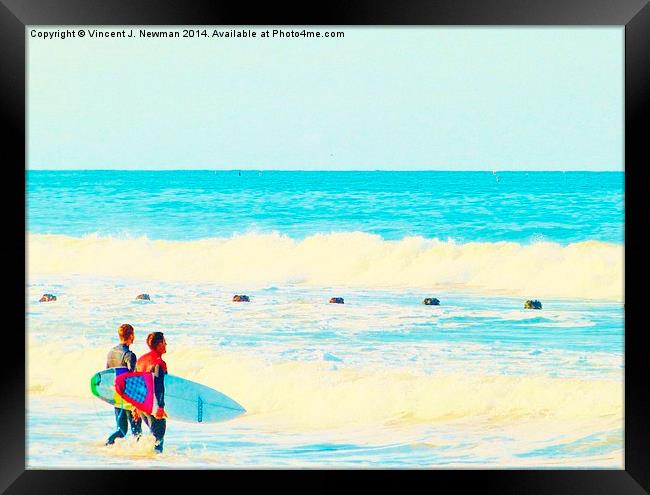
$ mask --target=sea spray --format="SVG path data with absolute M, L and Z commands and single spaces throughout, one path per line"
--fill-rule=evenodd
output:
M 208 282 L 254 286 L 292 284 L 378 288 L 462 289 L 484 293 L 522 296 L 594 299 L 622 301 L 624 284 L 623 271 L 624 245 L 593 241 L 578 242 L 565 246 L 550 242 L 523 244 L 512 242 L 481 243 L 473 242 L 463 244 L 419 237 L 406 237 L 398 241 L 384 240 L 380 236 L 359 232 L 313 234 L 302 240 L 296 240 L 279 233 L 239 235 L 190 241 L 171 241 L 91 235 L 76 237 L 59 235 L 29 234 L 27 238 L 27 260 L 30 277 L 41 275 L 60 275 L 64 277 L 73 274 L 173 282 Z
M 248 413 L 240 420 L 258 422 L 290 429 L 307 430 L 359 425 L 439 423 L 458 420 L 473 421 L 478 418 L 498 423 L 527 419 L 551 418 L 555 421 L 570 420 L 590 421 L 600 417 L 610 420 L 622 417 L 623 396 L 621 380 L 605 379 L 554 378 L 543 375 L 510 376 L 506 375 L 453 372 L 429 374 L 410 367 L 346 366 L 341 364 L 335 369 L 326 361 L 281 361 L 269 360 L 244 352 L 215 350 L 204 348 L 184 348 L 165 357 L 172 373 L 210 386 L 232 397 L 246 407 Z M 28 353 L 28 395 L 81 398 L 90 397 L 89 377 L 104 366 L 105 349 L 71 349 L 56 343 L 47 345 L 32 343 Z

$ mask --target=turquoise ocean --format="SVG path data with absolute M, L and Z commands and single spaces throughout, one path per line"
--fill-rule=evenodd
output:
M 133 467 L 218 468 L 244 467 L 623 468 L 624 286 L 624 172 L 293 172 L 244 170 L 216 171 L 40 171 L 26 171 L 27 468 L 112 468 Z M 138 356 L 146 352 L 145 337 L 152 330 L 166 333 L 169 372 L 213 387 L 242 403 L 248 413 L 230 422 L 191 425 L 169 419 L 163 455 L 152 455 L 150 436 L 137 443 L 129 436 L 108 448 L 103 443 L 115 427 L 112 408 L 90 395 L 89 376 L 104 367 L 107 351 L 117 343 L 116 328 L 131 322 L 137 335 L 132 349 Z M 528 298 L 542 301 L 543 310 L 524 310 Z M 232 303 L 233 294 L 248 294 L 249 303 Z M 424 297 L 438 297 L 440 306 L 422 305 Z M 44 293 L 56 294 L 57 301 L 38 303 Z M 330 297 L 343 297 L 345 304 L 329 304 Z M 150 294 L 151 301 L 134 300 L 141 293 Z

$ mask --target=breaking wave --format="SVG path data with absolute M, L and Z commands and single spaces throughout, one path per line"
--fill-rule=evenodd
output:
M 40 275 L 68 276 L 75 274 L 176 282 L 208 282 L 254 286 L 281 284 L 375 288 L 404 288 L 453 289 L 520 296 L 595 299 L 622 301 L 624 296 L 624 245 L 595 241 L 576 242 L 565 246 L 550 242 L 523 244 L 512 242 L 481 243 L 477 242 L 461 243 L 416 237 L 406 237 L 400 240 L 384 240 L 380 236 L 359 232 L 315 234 L 300 241 L 279 233 L 238 235 L 231 237 L 184 241 L 153 240 L 146 238 L 118 238 L 93 234 L 80 237 L 40 234 L 27 234 L 27 276 Z
M 351 366 L 335 366 L 326 361 L 273 361 L 244 352 L 224 351 L 192 346 L 177 350 L 165 356 L 171 373 L 214 387 L 240 402 L 248 411 L 240 420 L 291 428 L 312 430 L 358 425 L 434 423 L 478 418 L 499 423 L 518 420 L 549 419 L 560 421 L 622 420 L 623 386 L 621 380 L 557 378 L 541 375 L 512 376 L 508 375 L 455 372 L 428 374 L 409 367 Z M 28 394 L 62 397 L 92 397 L 89 384 L 92 374 L 102 368 L 107 350 L 93 347 L 72 349 L 57 343 L 43 344 L 31 343 L 28 349 Z

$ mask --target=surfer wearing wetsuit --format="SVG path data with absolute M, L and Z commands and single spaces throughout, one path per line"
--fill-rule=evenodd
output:
M 111 349 L 108 354 L 106 368 L 124 367 L 130 372 L 134 372 L 136 364 L 136 355 L 128 348 L 134 342 L 134 330 L 132 326 L 128 324 L 123 324 L 118 327 L 118 335 L 120 340 L 120 344 Z M 127 420 L 130 425 L 132 434 L 138 438 L 141 434 L 142 422 L 140 418 L 129 410 L 118 407 L 114 408 L 117 427 L 117 431 L 111 434 L 107 440 L 106 445 L 110 445 L 114 444 L 116 438 L 121 438 L 125 437 L 128 430 Z
M 154 376 L 154 393 L 157 404 L 157 408 L 153 415 L 142 412 L 142 417 L 149 427 L 156 440 L 154 451 L 161 453 L 163 450 L 163 441 L 166 428 L 166 423 L 164 407 L 164 377 L 167 372 L 167 366 L 161 356 L 166 352 L 166 342 L 162 332 L 153 332 L 148 335 L 147 340 L 147 344 L 152 351 L 142 356 L 137 360 L 136 367 L 136 372 L 152 372 Z

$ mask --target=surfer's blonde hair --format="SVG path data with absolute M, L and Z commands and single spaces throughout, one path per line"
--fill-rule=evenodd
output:
M 126 341 L 130 336 L 134 334 L 134 330 L 132 326 L 129 324 L 121 324 L 118 328 L 118 334 L 119 336 L 122 341 Z

